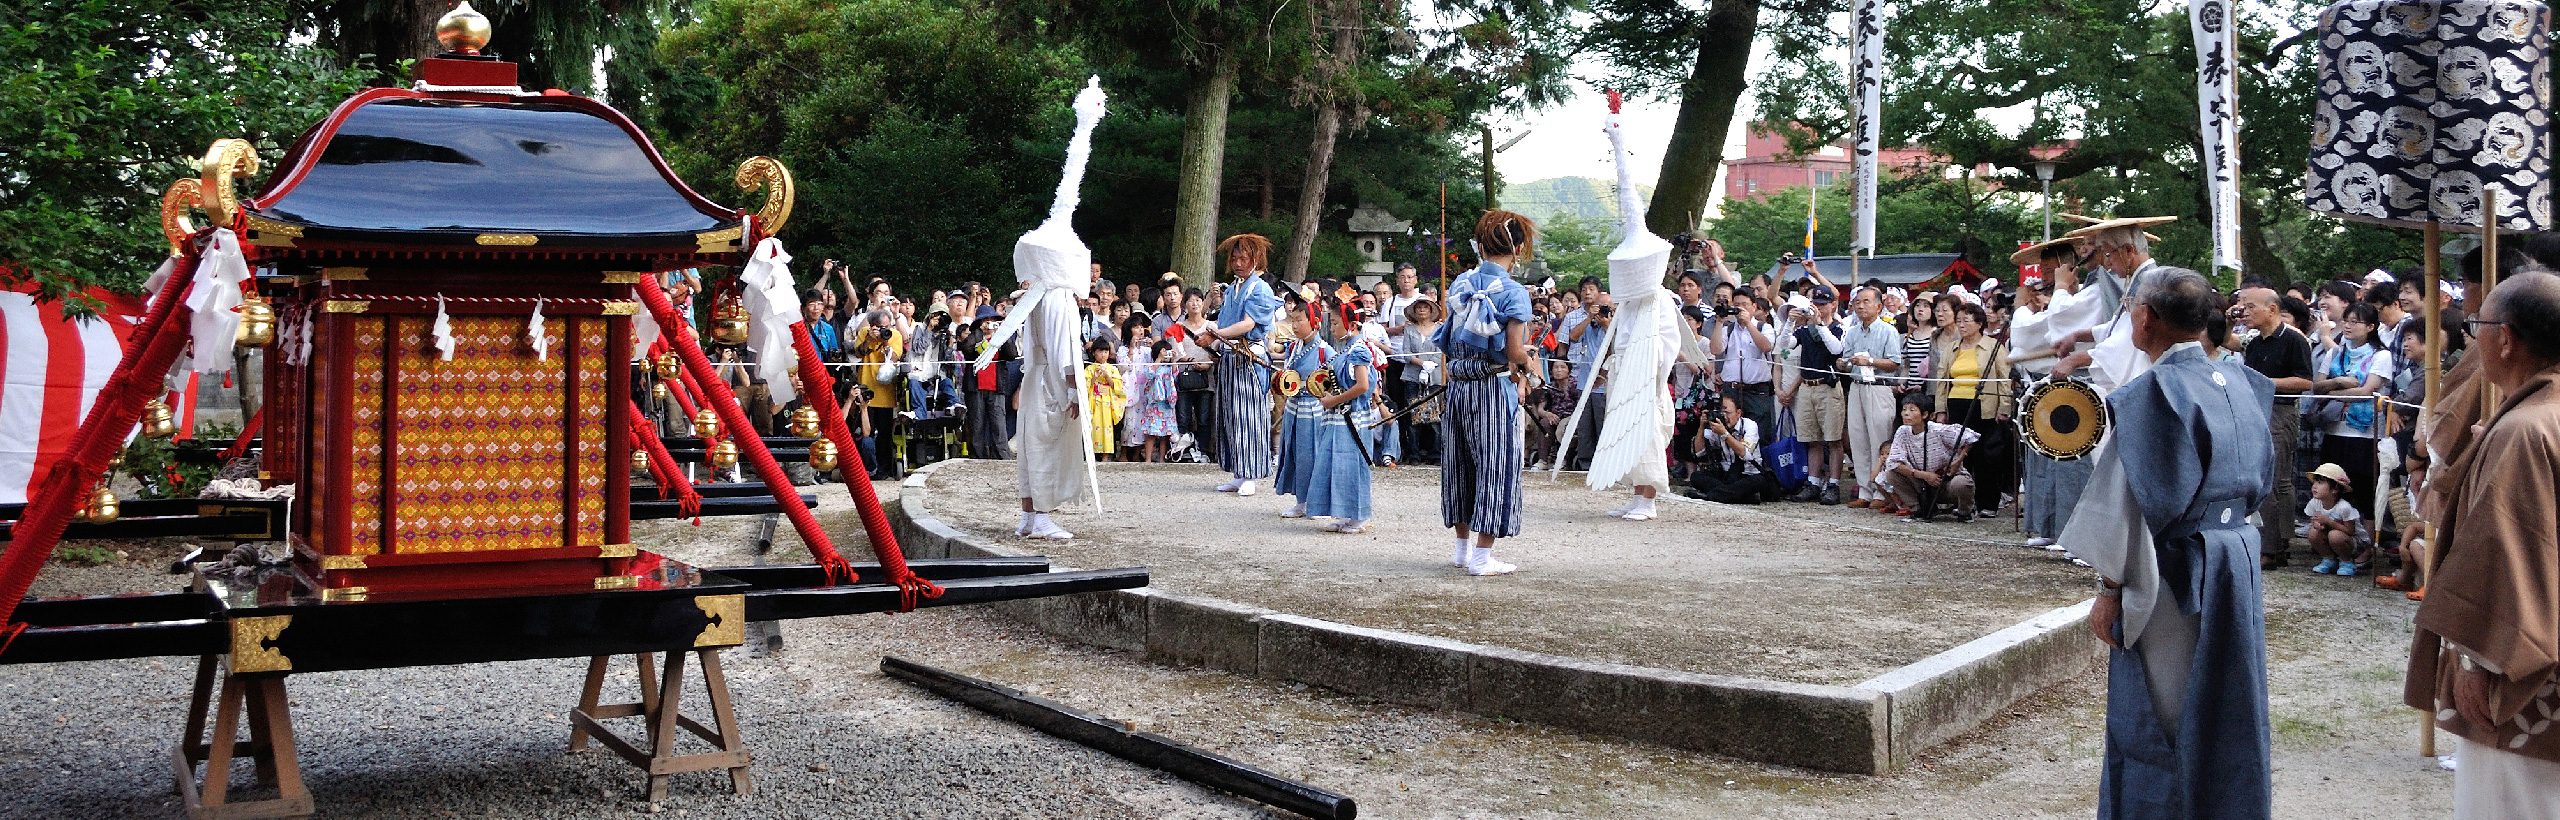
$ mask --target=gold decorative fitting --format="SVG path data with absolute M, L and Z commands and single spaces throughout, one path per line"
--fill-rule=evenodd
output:
M 639 311 L 639 304 L 634 301 L 610 301 L 602 304 L 600 314 L 607 316 L 627 316 L 636 315 Z
M 697 647 L 740 646 L 745 640 L 744 596 L 740 594 L 733 595 L 699 596 L 695 598 L 696 605 L 711 621 L 698 633 L 693 645 Z
M 807 438 L 815 438 L 821 434 L 821 418 L 816 409 L 805 405 L 791 412 L 789 429 L 793 436 Z
M 246 239 L 250 244 L 267 247 L 296 247 L 294 240 L 303 236 L 304 227 L 251 216 L 244 219 L 244 227 L 248 233 Z
M 721 417 L 713 408 L 703 407 L 696 411 L 691 420 L 697 437 L 706 440 L 715 440 L 721 438 L 723 425 Z
M 231 632 L 229 671 L 236 674 L 292 671 L 292 663 L 279 648 L 271 646 L 291 624 L 292 615 L 230 618 Z
M 319 563 L 323 570 L 341 570 L 362 569 L 367 567 L 367 557 L 363 555 L 325 555 L 320 557 Z
M 363 300 L 346 300 L 335 299 L 324 302 L 324 310 L 328 313 L 366 313 L 369 308 L 369 301 Z
M 671 391 L 663 381 L 651 383 L 650 390 L 651 397 L 654 401 L 663 402 L 671 399 Z
M 696 236 L 698 253 L 705 254 L 732 253 L 743 236 L 743 227 L 732 227 L 720 230 L 698 233 Z
M 169 439 L 178 432 L 174 417 L 169 407 L 162 399 L 154 398 L 146 403 L 141 419 L 142 429 L 146 436 L 159 439 Z
M 645 272 L 629 271 L 608 271 L 602 273 L 602 284 L 636 284 L 649 274 Z
M 724 469 L 734 466 L 738 461 L 740 452 L 737 444 L 732 441 L 722 440 L 711 448 L 708 455 L 710 462 L 714 467 Z
M 369 593 L 369 587 L 356 586 L 358 587 L 335 588 L 322 590 L 321 597 L 324 602 L 355 602 L 365 600 Z
M 808 451 L 808 462 L 813 470 L 823 472 L 835 469 L 838 462 L 838 452 L 833 442 L 826 439 L 818 439 L 810 443 Z
M 163 193 L 161 217 L 162 226 L 173 256 L 184 255 L 185 241 L 198 230 L 190 216 L 190 210 L 196 208 L 201 201 L 201 180 L 197 178 L 185 178 L 173 182 Z
M 435 27 L 435 38 L 446 51 L 476 56 L 491 38 L 492 27 L 488 18 L 478 12 L 465 0 L 438 20 Z
M 235 332 L 235 343 L 241 346 L 256 348 L 267 347 L 274 339 L 276 328 L 276 315 L 271 306 L 254 292 L 244 293 L 244 301 L 237 309 L 241 320 Z
M 670 351 L 661 354 L 655 361 L 654 370 L 659 379 L 675 379 L 680 375 L 682 365 L 677 353 Z
M 120 518 L 120 501 L 107 484 L 107 479 L 102 479 L 95 488 L 88 502 L 80 512 L 81 519 L 94 523 L 110 523 Z
M 629 558 L 636 557 L 637 553 L 636 544 L 608 544 L 600 546 L 598 557 L 607 558 Z
M 321 273 L 324 281 L 369 281 L 369 269 L 362 267 L 330 267 L 322 269 Z
M 759 232 L 765 236 L 776 236 L 787 223 L 793 208 L 796 192 L 791 174 L 781 162 L 768 156 L 754 156 L 742 162 L 735 176 L 736 185 L 744 192 L 752 192 L 763 187 L 767 193 L 766 200 L 756 213 L 755 219 Z
M 718 299 L 714 304 L 711 336 L 716 343 L 724 345 L 739 345 L 747 343 L 750 337 L 751 316 L 740 297 L 731 296 Z
M 645 450 L 636 450 L 632 450 L 631 467 L 632 472 L 638 474 L 648 472 L 651 464 L 649 453 Z M 663 388 L 662 384 L 655 387 Z
M 622 575 L 597 577 L 593 584 L 595 590 L 619 590 L 636 588 L 638 579 L 634 576 Z
M 229 226 L 240 213 L 240 200 L 234 182 L 258 173 L 261 166 L 254 147 L 247 141 L 235 137 L 215 140 L 204 156 L 201 165 L 201 189 L 199 193 L 201 206 L 215 227 Z
M 539 238 L 533 235 L 519 234 L 481 234 L 474 239 L 477 244 L 487 246 L 529 246 L 537 244 Z

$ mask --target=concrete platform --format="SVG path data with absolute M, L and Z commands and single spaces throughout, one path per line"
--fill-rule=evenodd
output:
M 1526 538 L 1503 541 L 1499 553 L 1524 568 L 1520 575 L 1478 580 L 1448 566 L 1449 534 L 1437 526 L 1437 472 L 1410 468 L 1378 472 L 1376 528 L 1361 536 L 1320 533 L 1320 522 L 1278 518 L 1288 499 L 1217 494 L 1213 469 L 1170 465 L 1105 465 L 1105 516 L 1078 504 L 1057 517 L 1081 536 L 1073 542 L 1030 542 L 1010 536 L 1017 516 L 1011 463 L 957 461 L 920 471 L 907 480 L 891 513 L 910 556 L 1050 554 L 1063 566 L 1150 565 L 1153 589 L 1008 604 L 1004 611 L 1047 631 L 1173 663 L 1301 682 L 1394 702 L 1534 721 L 1773 763 L 1852 773 L 1886 773 L 2047 685 L 2085 671 L 2100 654 L 2085 630 L 2087 575 L 2046 552 L 2022 549 L 2002 525 L 1909 525 L 1867 512 L 1789 504 L 1757 509 L 1666 502 L 1662 521 L 1630 524 L 1604 516 L 1624 497 L 1531 480 Z

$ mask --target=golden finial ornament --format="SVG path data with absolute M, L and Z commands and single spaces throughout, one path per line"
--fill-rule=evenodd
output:
M 838 452 L 833 442 L 826 439 L 818 439 L 810 443 L 808 451 L 808 462 L 813 469 L 822 472 L 834 469 L 838 462 Z
M 734 442 L 723 440 L 709 450 L 710 463 L 716 468 L 727 468 L 735 465 L 739 458 L 739 448 Z
M 750 315 L 739 297 L 731 296 L 719 300 L 714 307 L 712 338 L 716 343 L 724 345 L 743 345 L 749 340 Z
M 162 439 L 172 438 L 177 433 L 177 426 L 170 408 L 164 401 L 158 398 L 153 398 L 146 403 L 142 417 L 143 432 L 148 437 Z
M 779 160 L 766 156 L 754 156 L 742 162 L 735 175 L 735 182 L 742 192 L 751 193 L 761 188 L 767 193 L 766 200 L 755 213 L 755 231 L 762 236 L 776 236 L 790 219 L 796 195 L 796 187 L 790 172 Z
M 477 56 L 490 40 L 492 29 L 489 19 L 477 11 L 465 0 L 439 19 L 435 27 L 435 35 L 440 45 L 448 52 Z
M 276 327 L 276 315 L 270 304 L 253 291 L 244 291 L 244 302 L 237 309 L 240 320 L 235 337 L 236 344 L 245 347 L 261 348 L 273 343 Z
M 670 351 L 660 354 L 654 364 L 654 369 L 657 376 L 661 379 L 674 379 L 679 377 L 681 364 L 679 358 L 675 352 Z
M 698 410 L 691 419 L 698 438 L 706 440 L 720 439 L 723 425 L 720 416 L 713 409 L 706 407 Z
M 653 400 L 659 402 L 667 401 L 671 396 L 671 391 L 665 382 L 661 381 L 652 383 L 650 392 Z
M 94 523 L 110 523 L 120 518 L 120 502 L 117 496 L 109 487 L 106 479 L 101 479 L 94 489 L 89 499 L 80 512 L 81 519 Z
M 199 203 L 213 227 L 229 227 L 240 213 L 240 201 L 235 182 L 256 174 L 261 166 L 255 149 L 249 142 L 236 138 L 224 138 L 214 142 L 201 160 Z M 164 232 L 166 207 L 164 194 Z
M 643 449 L 633 449 L 632 454 L 632 472 L 638 474 L 648 472 L 651 462 L 650 452 Z
M 795 437 L 816 438 L 821 434 L 821 418 L 815 408 L 804 405 L 791 413 L 789 429 Z
M 173 256 L 184 256 L 186 240 L 197 231 L 189 212 L 198 206 L 201 200 L 201 179 L 190 177 L 177 180 L 165 190 L 162 200 L 162 226 Z

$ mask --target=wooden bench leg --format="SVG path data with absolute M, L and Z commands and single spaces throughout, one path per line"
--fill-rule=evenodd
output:
M 312 815 L 315 806 L 301 778 L 283 676 L 219 674 L 219 696 L 212 695 L 216 682 L 212 657 L 201 664 L 184 738 L 171 757 L 178 788 L 190 820 L 249 820 L 253 818 L 300 818 Z M 232 803 L 229 780 L 234 759 L 250 757 L 262 783 L 274 783 L 279 795 L 272 799 Z M 238 737 L 244 717 L 249 724 L 251 739 L 243 743 Z M 200 787 L 194 773 L 197 762 L 204 763 L 205 774 Z M 206 706 L 211 705 L 210 735 L 206 733 Z
M 611 656 L 596 656 L 591 659 L 582 688 L 578 711 L 590 715 L 596 712 L 600 703 L 602 685 Z M 588 740 L 588 732 L 586 726 L 573 718 L 570 722 L 572 729 L 568 745 L 569 752 L 579 752 L 585 748 Z
M 685 772 L 727 770 L 736 794 L 751 794 L 748 754 L 738 728 L 734 707 L 715 649 L 688 649 L 668 651 L 662 660 L 646 654 L 637 656 L 640 702 L 602 704 L 602 680 L 610 659 L 592 659 L 578 708 L 572 712 L 572 749 L 589 739 L 643 770 L 647 778 L 646 798 L 653 803 L 662 802 L 668 794 L 671 775 Z M 711 727 L 681 713 L 686 653 L 697 655 L 715 718 Z M 611 718 L 642 717 L 646 742 L 635 744 L 602 723 Z M 683 755 L 676 748 L 681 733 L 689 733 L 716 746 L 716 751 Z
M 651 752 L 650 775 L 648 779 L 648 800 L 653 803 L 662 802 L 666 795 L 671 774 L 662 770 L 662 764 L 673 759 L 680 708 L 685 652 L 671 650 L 666 656 L 663 682 L 658 691 L 658 702 L 647 717 L 650 728 Z

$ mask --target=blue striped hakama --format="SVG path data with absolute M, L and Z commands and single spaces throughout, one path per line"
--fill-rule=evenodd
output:
M 1290 421 L 1305 431 L 1309 452 L 1301 460 L 1308 465 L 1297 489 L 1289 490 L 1307 505 L 1308 516 L 1364 521 L 1372 517 L 1371 468 L 1356 437 L 1365 434 L 1378 417 L 1369 396 L 1363 395 L 1326 412 L 1313 397 L 1302 396 L 1303 404 L 1293 401 L 1289 410 Z M 1354 338 L 1346 351 L 1323 354 L 1330 361 L 1320 362 L 1318 356 L 1302 356 L 1299 361 L 1311 365 L 1306 372 L 1330 365 L 1345 389 L 1357 384 L 1361 373 L 1374 373 L 1373 347 Z
M 1522 473 L 1524 469 L 1520 398 L 1516 385 L 1505 377 L 1509 327 L 1530 320 L 1528 292 L 1502 266 L 1489 262 L 1452 282 L 1449 290 L 1451 313 L 1433 340 L 1446 357 L 1448 381 L 1440 439 L 1442 452 L 1442 518 L 1445 525 L 1497 537 L 1513 537 L 1521 532 Z
M 1270 404 L 1273 370 L 1232 348 L 1219 356 L 1212 373 L 1215 380 L 1219 467 L 1239 479 L 1256 480 L 1272 476 L 1275 469 Z M 1282 303 L 1259 271 L 1229 285 L 1217 319 L 1218 326 L 1230 326 L 1250 318 L 1255 323 L 1240 340 L 1231 340 L 1239 349 L 1266 338 Z

